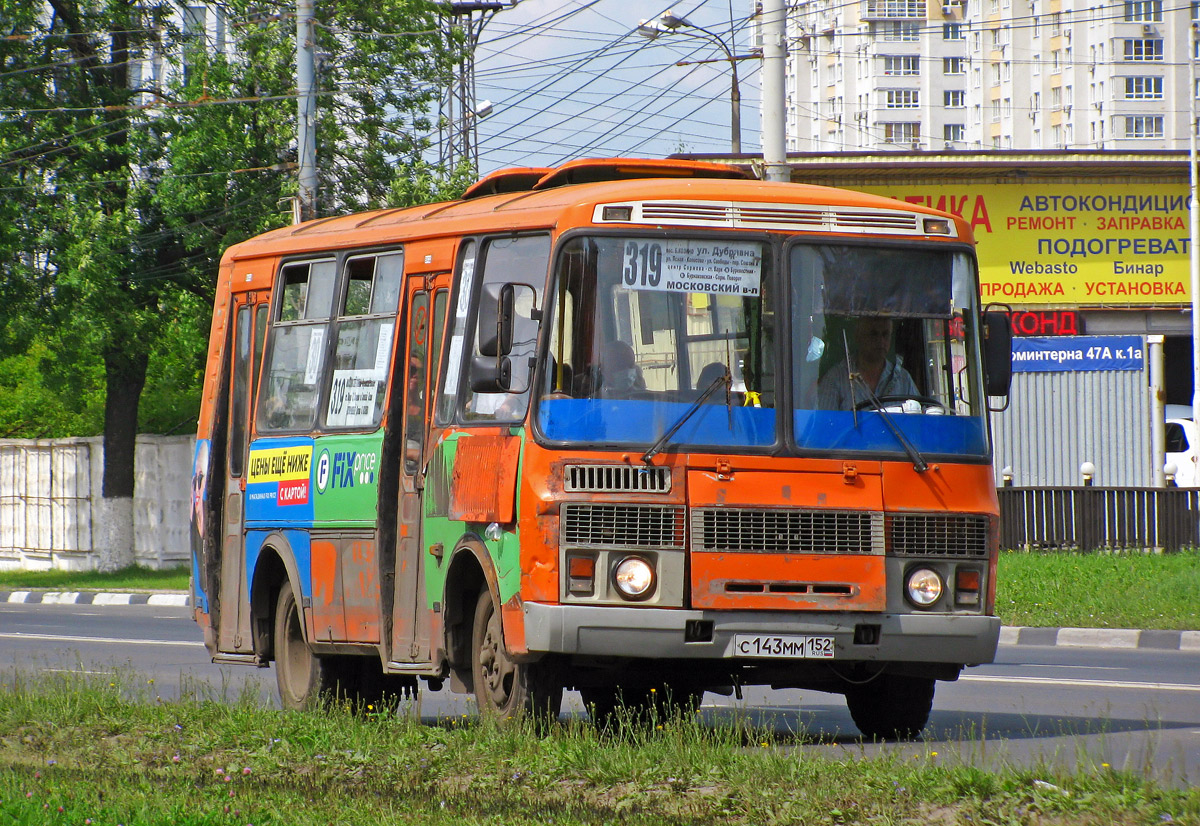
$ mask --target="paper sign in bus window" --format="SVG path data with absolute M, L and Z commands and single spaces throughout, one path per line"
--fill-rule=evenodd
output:
M 374 415 L 379 384 L 375 369 L 364 370 L 338 370 L 334 373 L 326 419 L 328 426 L 347 426 L 370 425 L 374 424 Z
M 759 296 L 762 262 L 762 248 L 760 243 L 731 241 L 627 239 L 622 242 L 622 281 L 628 289 L 672 292 L 707 293 L 746 296 Z

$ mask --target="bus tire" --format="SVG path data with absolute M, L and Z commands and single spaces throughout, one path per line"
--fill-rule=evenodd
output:
M 505 718 L 528 714 L 549 719 L 557 719 L 561 706 L 563 687 L 550 668 L 542 663 L 518 663 L 508 653 L 504 640 L 501 618 L 495 607 L 490 591 L 485 588 L 480 595 L 476 605 L 473 623 L 471 662 L 474 692 L 480 712 Z
M 865 738 L 883 740 L 912 740 L 918 738 L 929 719 L 935 691 L 935 679 L 882 674 L 870 682 L 849 687 L 845 695 L 850 713 L 857 727 Z
M 302 615 L 290 582 L 286 580 L 280 590 L 274 622 L 274 645 L 276 676 L 282 707 L 297 710 L 325 702 L 333 696 L 337 688 L 338 676 L 335 658 L 314 655 L 305 639 Z

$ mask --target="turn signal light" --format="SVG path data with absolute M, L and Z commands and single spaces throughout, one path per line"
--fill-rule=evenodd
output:
M 595 558 L 590 556 L 570 556 L 567 561 L 568 589 L 572 594 L 586 595 L 592 593 L 594 589 L 595 563 Z
M 978 605 L 980 601 L 981 579 L 981 574 L 978 569 L 968 568 L 961 568 L 956 570 L 955 581 L 955 603 L 961 605 Z

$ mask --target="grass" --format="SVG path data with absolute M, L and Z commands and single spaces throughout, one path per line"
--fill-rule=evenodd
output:
M 1005 625 L 1190 630 L 1200 629 L 1200 550 L 1194 549 L 1171 554 L 1123 553 L 1025 552 L 1011 551 L 1000 554 L 997 582 L 997 612 Z
M 814 747 L 794 749 L 778 734 L 736 723 L 715 728 L 678 718 L 619 734 L 599 733 L 588 723 L 569 721 L 543 731 L 527 722 L 453 719 L 426 726 L 402 713 L 336 708 L 302 713 L 262 709 L 251 696 L 239 701 L 156 701 L 153 686 L 127 673 L 99 679 L 81 674 L 28 677 L 9 672 L 0 677 L 0 820 L 1 824 L 98 824 L 207 826 L 447 824 L 757 824 L 1011 824 L 1069 826 L 1200 823 L 1200 789 L 1166 789 L 1140 776 L 1090 764 L 1072 772 L 1045 766 L 987 771 L 964 765 L 939 765 L 936 753 L 839 758 Z
M 94 571 L 69 571 L 57 570 L 35 571 L 16 570 L 0 571 L 0 589 L 41 589 L 75 591 L 84 590 L 113 591 L 187 590 L 189 586 L 189 567 L 183 566 L 161 570 L 135 566 L 110 573 L 102 573 Z

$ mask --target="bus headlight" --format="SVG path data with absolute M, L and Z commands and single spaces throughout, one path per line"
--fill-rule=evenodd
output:
M 613 570 L 613 584 L 623 597 L 633 600 L 644 599 L 652 593 L 655 582 L 654 570 L 651 564 L 644 558 L 637 556 L 627 556 L 620 561 Z
M 943 581 L 937 572 L 931 569 L 919 567 L 909 571 L 906 580 L 906 594 L 909 600 L 916 606 L 922 608 L 931 607 L 939 601 L 945 589 Z

